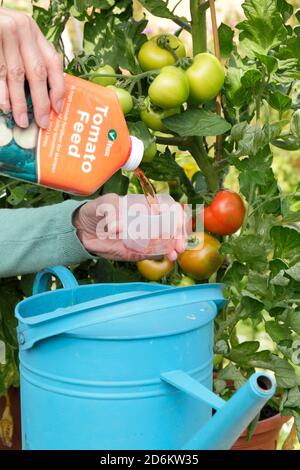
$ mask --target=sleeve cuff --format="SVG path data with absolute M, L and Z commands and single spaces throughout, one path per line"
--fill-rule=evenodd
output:
M 59 210 L 56 220 L 56 227 L 58 239 L 58 250 L 62 259 L 62 263 L 67 265 L 80 263 L 89 259 L 94 259 L 95 257 L 88 252 L 84 247 L 77 236 L 76 229 L 72 223 L 74 212 L 88 201 L 82 201 L 68 200 L 58 206 Z

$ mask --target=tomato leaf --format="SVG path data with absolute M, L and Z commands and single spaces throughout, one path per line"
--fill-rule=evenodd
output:
M 298 386 L 292 388 L 287 392 L 286 397 L 283 403 L 283 406 L 286 407 L 295 408 L 299 408 L 300 404 L 300 391 Z
M 285 22 L 290 18 L 293 13 L 294 9 L 292 5 L 285 0 L 277 0 L 277 12 L 278 10 L 281 14 L 283 18 L 284 23 Z
M 105 259 L 101 259 L 89 270 L 96 282 L 103 283 L 129 282 L 142 281 L 142 277 L 136 269 L 133 269 L 119 263 L 114 263 Z
M 265 243 L 262 238 L 253 234 L 249 235 L 243 235 L 225 242 L 222 246 L 221 251 L 224 255 L 225 254 L 233 255 L 238 262 L 242 263 L 246 263 L 251 269 L 258 270 L 262 269 L 266 266 L 267 260 L 267 248 Z
M 266 146 L 265 145 L 269 142 L 262 128 L 257 124 L 253 126 L 244 122 L 235 125 L 231 131 L 231 135 L 233 139 L 237 144 L 240 155 L 256 155 L 259 149 Z
M 272 0 L 246 0 L 242 6 L 247 19 L 239 23 L 237 27 L 240 31 L 240 44 L 245 54 L 250 58 L 254 58 L 257 53 L 266 55 L 272 49 L 284 42 L 287 36 L 287 32 L 283 23 L 282 17 L 276 8 L 276 3 Z
M 298 263 L 297 263 L 290 268 L 285 271 L 290 277 L 296 281 L 300 282 L 300 262 Z
M 296 195 L 292 195 L 283 199 L 281 203 L 281 209 L 283 217 L 283 223 L 285 223 L 300 222 L 300 195 Z
M 292 101 L 290 97 L 284 94 L 277 90 L 270 92 L 267 97 L 267 100 L 271 107 L 281 112 L 285 111 L 289 109 L 290 109 Z
M 115 193 L 121 196 L 122 196 L 126 195 L 128 190 L 129 184 L 129 178 L 126 176 L 122 174 L 122 170 L 120 170 L 114 174 L 102 187 L 102 194 Z
M 252 358 L 259 348 L 260 344 L 258 341 L 247 341 L 237 345 L 236 347 L 231 349 L 230 353 L 227 356 L 230 360 L 238 364 L 243 364 L 243 363 L 247 364 L 250 358 Z
M 167 7 L 165 1 L 161 0 L 140 0 L 140 2 L 144 7 L 146 9 L 155 16 L 169 19 L 173 20 L 177 18 Z
M 290 134 L 291 135 L 281 136 L 276 139 L 272 140 L 272 145 L 273 145 L 279 148 L 289 151 L 295 151 L 300 149 L 300 138 L 296 137 L 295 136 Z
M 232 51 L 234 46 L 233 41 L 234 33 L 232 29 L 227 25 L 223 23 L 222 22 L 218 29 L 218 31 L 220 47 L 221 56 L 225 58 L 229 57 Z
M 84 25 L 84 44 L 85 52 L 89 54 L 94 54 L 98 60 L 111 65 L 115 68 L 122 67 L 134 73 L 141 71 L 136 58 L 137 49 L 146 38 L 146 36 L 141 34 L 148 21 L 142 20 L 137 22 L 129 17 L 129 13 L 125 16 L 126 20 L 118 21 L 116 16 L 110 15 L 109 13 L 105 14 L 101 13 L 94 14 L 92 19 Z
M 273 356 L 273 362 L 275 373 L 276 382 L 278 387 L 288 388 L 289 389 L 294 387 L 299 384 L 299 380 L 297 376 L 293 367 L 285 360 L 279 357 Z
M 270 235 L 274 245 L 274 255 L 281 258 L 286 259 L 290 259 L 300 255 L 299 251 L 300 243 L 300 232 L 296 228 L 276 226 L 271 229 Z
M 13 206 L 17 206 L 21 203 L 22 203 L 27 192 L 28 188 L 29 185 L 25 185 L 27 184 L 23 185 L 20 185 L 15 187 L 10 190 L 10 195 L 7 199 L 8 203 Z
M 237 286 L 242 282 L 243 278 L 247 273 L 247 269 L 246 266 L 235 260 L 227 270 L 224 275 L 223 280 L 226 285 Z
M 265 325 L 266 331 L 274 342 L 278 343 L 283 340 L 288 339 L 290 338 L 290 334 L 288 329 L 285 325 L 281 325 L 276 321 L 271 320 L 273 321 L 269 321 L 265 322 Z
M 164 123 L 168 129 L 183 137 L 194 136 L 211 136 L 220 135 L 230 130 L 231 126 L 225 119 L 211 112 L 201 109 L 192 109 L 167 118 L 163 120 Z
M 275 57 L 268 55 L 260 54 L 256 54 L 256 56 L 260 61 L 261 63 L 265 65 L 268 72 L 270 74 L 278 69 L 278 61 Z
M 182 188 L 185 193 L 190 197 L 192 197 L 196 194 L 193 186 L 189 179 L 186 175 L 183 169 L 176 161 L 173 157 L 171 153 L 167 150 L 164 154 L 160 154 L 156 156 L 152 162 L 142 163 L 141 167 L 148 178 L 158 181 L 167 181 L 176 180 L 181 182 Z
M 217 373 L 217 377 L 219 380 L 223 380 L 228 381 L 232 380 L 234 383 L 235 388 L 237 389 L 244 384 L 246 380 L 245 379 L 238 368 L 234 365 L 232 364 L 228 364 L 228 365 Z
M 291 309 L 290 308 L 287 318 L 288 324 L 292 330 L 296 332 L 299 336 L 300 334 L 300 310 L 298 309 L 295 310 Z M 299 345 L 300 347 L 300 342 Z
M 247 71 L 246 71 L 244 75 L 241 78 L 241 82 L 244 87 L 249 88 L 256 88 L 256 85 L 261 83 L 262 78 L 262 74 L 259 70 L 255 69 L 251 69 Z
M 127 122 L 128 127 L 131 135 L 135 136 L 141 140 L 143 141 L 144 147 L 146 150 L 155 140 L 153 136 L 146 125 L 143 121 L 138 121 L 136 122 Z

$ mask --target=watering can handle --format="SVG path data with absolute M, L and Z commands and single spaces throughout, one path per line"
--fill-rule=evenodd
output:
M 76 293 L 78 285 L 76 280 L 72 274 L 64 266 L 58 266 L 53 268 L 46 268 L 38 274 L 34 286 L 33 293 L 42 295 L 46 290 L 49 279 L 54 276 L 60 280 L 64 288 L 69 288 L 71 299 L 70 305 L 37 315 L 23 315 L 22 309 L 16 308 L 16 317 L 19 321 L 18 332 L 18 340 L 20 348 L 24 350 L 32 347 L 37 341 L 73 330 L 109 321 L 131 317 L 140 314 L 140 308 L 132 306 L 125 308 L 135 297 L 145 301 L 149 308 L 152 308 L 152 303 L 147 301 L 155 296 L 159 305 L 164 307 L 165 301 L 164 295 L 166 290 L 172 295 L 172 292 L 178 294 L 178 288 L 169 286 L 159 287 L 156 291 L 146 292 L 142 290 L 138 290 L 131 292 L 124 292 L 90 300 L 78 303 Z M 190 297 L 188 298 L 183 298 L 181 304 L 190 303 Z M 180 291 L 183 295 L 186 288 L 183 287 Z M 103 308 L 100 316 L 99 314 L 99 308 Z
M 60 281 L 64 288 L 74 288 L 78 286 L 78 282 L 74 276 L 66 267 L 62 266 L 56 266 L 54 267 L 49 267 L 44 269 L 38 273 L 35 279 L 33 287 L 33 295 L 39 294 L 47 291 L 47 287 L 50 280 L 52 276 L 56 277 Z
M 140 314 L 140 307 L 132 304 L 134 297 L 145 303 L 144 312 L 153 309 L 153 299 L 157 308 L 164 308 L 166 303 L 166 293 L 169 297 L 168 302 L 174 302 L 174 297 L 183 306 L 192 302 L 199 302 L 199 294 L 201 286 L 196 286 L 191 292 L 189 287 L 182 287 L 178 291 L 178 287 L 164 286 L 157 286 L 157 290 L 149 292 L 138 288 L 132 292 L 127 291 L 82 302 L 78 302 L 77 293 L 78 284 L 73 275 L 63 265 L 51 268 L 47 268 L 38 274 L 34 286 L 33 293 L 42 295 L 47 289 L 47 284 L 51 276 L 56 276 L 69 291 L 70 301 L 67 306 L 56 308 L 38 315 L 34 314 L 30 315 L 26 314 L 20 306 L 22 302 L 17 306 L 15 316 L 19 320 L 18 333 L 18 338 L 20 349 L 29 349 L 38 341 L 70 331 L 109 321 L 128 318 Z M 202 300 L 210 303 L 216 309 L 219 303 L 223 302 L 221 290 L 221 285 L 211 285 L 212 292 L 217 289 L 215 293 L 216 301 L 212 300 L 211 294 L 206 292 L 206 297 Z M 100 316 L 98 310 L 102 309 Z

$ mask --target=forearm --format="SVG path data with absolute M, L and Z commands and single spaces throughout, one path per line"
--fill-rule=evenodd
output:
M 41 269 L 47 266 L 53 266 L 59 264 L 67 265 L 79 263 L 92 257 L 84 248 L 77 237 L 76 230 L 72 223 L 73 213 L 82 203 L 70 200 L 60 204 L 34 209 L 0 209 L 0 277 L 5 277 L 39 271 Z

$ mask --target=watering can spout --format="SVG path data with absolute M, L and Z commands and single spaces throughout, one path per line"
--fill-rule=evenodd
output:
M 236 440 L 260 411 L 265 404 L 273 395 L 275 391 L 275 381 L 272 376 L 264 373 L 259 372 L 252 375 L 248 381 L 237 391 L 229 401 L 224 401 L 214 415 L 187 443 L 183 448 L 187 450 L 193 450 L 197 449 L 204 450 L 225 450 L 230 449 Z

